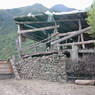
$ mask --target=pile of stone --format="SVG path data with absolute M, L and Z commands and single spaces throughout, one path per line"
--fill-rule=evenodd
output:
M 24 79 L 38 79 L 42 80 L 55 81 L 64 82 L 65 79 L 66 81 L 67 75 L 66 77 L 65 65 L 64 56 L 58 56 L 58 54 L 54 54 L 54 55 L 45 56 L 41 57 L 28 58 L 17 64 L 16 65 L 17 68 L 21 78 Z

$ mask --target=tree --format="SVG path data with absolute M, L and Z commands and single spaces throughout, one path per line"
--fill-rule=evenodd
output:
M 94 38 L 95 36 L 95 2 L 94 2 L 89 9 L 88 14 L 88 19 L 87 17 L 88 23 L 92 28 L 92 33 L 91 33 Z

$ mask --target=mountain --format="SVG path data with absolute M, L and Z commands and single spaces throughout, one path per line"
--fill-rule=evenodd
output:
M 16 32 L 17 34 L 16 30 L 17 32 L 17 28 L 13 18 L 16 16 L 27 15 L 29 13 L 37 14 L 42 13 L 48 10 L 47 8 L 40 4 L 33 4 L 35 5 L 25 7 L 17 8 L 12 9 L 0 10 L 0 59 L 2 59 L 9 58 L 7 57 L 15 53 L 15 41 L 17 36 Z
M 51 8 L 50 7 L 50 11 L 59 12 L 68 12 L 76 10 L 75 8 L 70 8 L 64 5 L 60 4 L 56 5 Z
M 38 13 L 42 13 L 48 10 L 47 8 L 40 4 L 33 4 L 35 5 L 25 7 L 17 8 L 14 9 L 0 10 L 0 31 L 1 29 L 0 33 L 0 35 L 2 31 L 4 33 L 5 30 L 5 33 L 8 33 L 11 27 L 12 31 L 14 28 L 15 23 L 14 22 L 13 18 L 16 16 L 27 15 L 29 13 L 37 14 Z M 9 30 L 6 30 L 7 29 Z

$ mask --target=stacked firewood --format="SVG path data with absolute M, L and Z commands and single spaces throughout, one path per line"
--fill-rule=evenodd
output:
M 65 64 L 64 60 L 63 60 L 64 58 L 57 55 L 59 54 L 54 54 L 54 55 L 45 56 L 41 57 L 28 58 L 23 61 L 24 62 L 18 62 L 20 63 L 16 64 L 17 67 L 21 78 L 24 79 L 39 79 L 53 81 L 57 81 L 64 82 L 62 81 L 66 80 Z

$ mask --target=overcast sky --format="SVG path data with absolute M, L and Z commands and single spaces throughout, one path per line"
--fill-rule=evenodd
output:
M 5 9 L 16 8 L 25 6 L 32 5 L 36 3 L 40 3 L 49 8 L 56 4 L 63 4 L 69 7 L 72 7 L 78 9 L 84 9 L 91 5 L 91 3 L 94 1 L 92 0 L 0 0 L 0 9 Z

